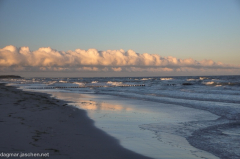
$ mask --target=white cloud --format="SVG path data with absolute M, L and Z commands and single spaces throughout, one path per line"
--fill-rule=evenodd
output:
M 215 62 L 212 60 L 208 60 L 198 61 L 190 58 L 186 59 L 178 59 L 175 57 L 170 56 L 168 57 L 162 57 L 156 54 L 150 54 L 146 53 L 142 54 L 137 53 L 132 50 L 125 51 L 121 49 L 122 50 L 115 50 L 99 51 L 95 49 L 84 50 L 78 49 L 74 51 L 70 50 L 65 52 L 55 50 L 49 47 L 44 48 L 40 48 L 35 51 L 30 51 L 29 47 L 22 47 L 18 48 L 14 46 L 10 45 L 0 49 L 0 70 L 3 71 L 87 71 L 120 72 L 142 72 L 146 71 L 151 72 L 193 72 L 198 71 L 202 72 L 217 71 L 219 72 L 224 71 L 233 72 L 240 69 L 240 66 L 230 65 L 219 62 Z
M 121 67 L 117 67 L 117 68 L 112 67 L 112 71 L 113 70 L 117 72 L 118 72 L 122 71 L 122 68 Z

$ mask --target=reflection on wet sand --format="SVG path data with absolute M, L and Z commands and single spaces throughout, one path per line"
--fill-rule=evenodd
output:
M 117 111 L 132 111 L 133 109 L 134 108 L 126 107 L 126 105 L 122 105 L 118 103 L 119 104 L 100 102 L 92 101 L 92 96 L 90 95 L 86 95 L 74 93 L 68 93 L 68 96 L 66 96 L 66 93 L 56 92 L 52 92 L 51 94 L 55 97 L 65 100 L 73 102 L 72 101 L 76 102 L 73 105 L 81 109 L 90 110 L 98 111 L 102 110 Z
M 83 101 L 77 105 L 76 106 L 82 109 L 89 110 L 96 110 L 94 111 L 103 110 L 118 111 L 130 111 L 134 109 L 126 107 L 125 107 L 121 105 L 117 104 L 101 103 L 93 101 L 89 101 L 85 100 Z

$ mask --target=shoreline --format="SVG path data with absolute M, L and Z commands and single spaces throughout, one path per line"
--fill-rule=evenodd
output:
M 158 138 L 159 142 L 164 142 L 163 135 L 170 134 L 179 136 L 184 138 L 190 145 L 198 150 L 194 150 L 191 152 L 204 151 L 210 154 L 207 158 L 210 158 L 211 155 L 215 156 L 217 158 L 239 158 L 238 143 L 234 144 L 233 145 L 234 141 L 239 139 L 237 134 L 233 136 L 229 136 L 228 133 L 234 134 L 230 129 L 239 129 L 239 120 L 230 120 L 212 113 L 211 111 L 205 110 L 178 105 L 177 109 L 173 108 L 171 104 L 165 104 L 161 103 L 162 109 L 166 105 L 171 106 L 171 113 L 169 113 L 175 117 L 179 115 L 173 113 L 172 111 L 176 110 L 176 112 L 181 111 L 179 110 L 184 109 L 184 113 L 188 112 L 187 110 L 194 110 L 188 113 L 197 115 L 197 121 L 196 119 L 189 122 L 181 122 L 175 125 L 170 123 L 166 125 L 156 122 L 157 123 L 139 125 L 139 128 L 143 130 L 149 130 Z M 136 114 L 136 109 L 131 109 L 135 107 L 124 107 L 124 103 L 128 103 L 127 105 L 131 105 L 131 101 L 130 103 L 126 102 L 132 99 L 121 99 L 121 97 L 117 97 L 106 95 L 99 97 L 99 95 L 94 95 L 97 99 L 87 99 L 75 98 L 78 100 L 68 100 L 74 104 L 71 104 L 81 109 L 88 110 L 92 115 L 95 110 L 97 114 L 100 114 L 100 110 L 102 109 L 103 113 L 101 113 L 102 115 L 97 115 L 99 119 L 96 119 L 96 124 L 97 123 L 104 118 L 114 119 L 117 116 L 109 115 L 114 113 L 113 111 L 109 114 L 109 112 L 103 110 L 110 109 L 108 110 L 115 110 L 120 109 L 125 111 L 124 115 L 129 108 Z M 67 94 L 75 94 L 73 93 L 63 93 L 59 96 L 53 94 L 54 97 L 68 101 L 65 99 L 70 99 Z M 96 127 L 103 128 L 104 132 L 108 132 L 108 125 L 101 123 Z M 149 109 L 149 101 L 142 101 L 141 104 L 137 102 L 133 105 L 137 105 L 138 110 L 141 109 L 140 104 L 141 106 L 144 102 L 148 102 L 144 105 L 148 105 L 148 111 Z M 166 143 L 174 143 L 174 141 L 165 140 Z M 134 148 L 134 152 L 142 153 L 144 151 L 138 151 Z M 129 149 L 133 150 L 125 144 L 123 146 Z M 115 102 L 110 105 L 108 104 L 111 100 Z M 210 116 L 216 116 L 216 118 L 209 119 Z M 132 119 L 127 118 L 127 124 Z M 195 114 L 197 112 L 203 112 L 203 114 Z M 164 108 L 158 113 L 164 112 Z M 197 154 L 196 156 L 200 157 L 201 154 Z M 107 100 L 101 100 L 102 97 Z M 114 103 L 118 104 L 114 107 Z M 107 127 L 106 131 L 103 127 Z M 165 147 L 161 147 L 161 151 Z M 173 130 L 168 132 L 168 129 Z M 175 146 L 179 145 L 177 142 Z M 61 94 L 60 92 L 55 94 Z M 80 105 L 76 104 L 80 102 Z M 154 156 L 148 155 L 154 158 Z M 112 133 L 111 135 L 115 137 Z M 180 142 L 185 142 L 184 140 Z M 173 152 L 173 148 L 171 151 Z
M 216 120 L 218 116 L 206 111 L 174 105 L 145 101 L 138 102 L 140 101 L 109 95 L 102 95 L 96 94 L 92 95 L 67 92 L 51 92 L 50 90 L 49 94 L 58 99 L 61 99 L 80 109 L 86 110 L 90 118 L 95 121 L 96 126 L 112 136 L 120 140 L 123 147 L 138 153 L 155 158 L 161 159 L 162 158 L 187 158 L 192 159 L 203 158 L 216 159 L 217 157 L 207 151 L 204 152 L 201 150 L 188 144 L 187 137 L 192 131 L 184 124 L 191 122 L 197 121 L 201 119 L 205 121 L 206 119 L 211 120 Z M 182 133 L 175 133 L 180 132 Z
M 97 97 L 89 97 L 84 94 L 66 93 L 62 92 L 63 98 L 56 96 L 50 92 L 21 90 L 14 86 L 3 86 L 6 84 L 0 84 L 0 101 L 5 101 L 0 103 L 0 107 L 7 103 L 13 108 L 16 105 L 20 105 L 14 109 L 20 111 L 28 110 L 28 114 L 22 114 L 24 117 L 11 113 L 7 113 L 1 112 L 0 124 L 4 124 L 3 116 L 6 119 L 10 117 L 15 119 L 14 125 L 19 128 L 15 133 L 22 128 L 29 130 L 25 133 L 20 131 L 23 135 L 29 134 L 26 138 L 30 139 L 27 147 L 31 146 L 32 151 L 26 151 L 22 149 L 14 149 L 11 151 L 0 151 L 0 152 L 27 153 L 49 153 L 50 158 L 79 158 L 78 155 L 83 158 L 133 158 L 137 155 L 135 158 L 148 158 L 144 156 L 150 156 L 149 158 L 156 158 L 155 156 L 144 153 L 123 144 L 122 139 L 107 131 L 109 125 L 99 125 L 99 120 L 92 118 L 89 111 L 95 109 L 98 114 L 100 110 L 125 110 L 131 110 L 130 112 L 136 114 L 133 108 L 141 109 L 146 108 L 145 105 L 149 105 L 149 101 L 139 103 L 138 101 L 127 99 L 127 100 L 108 95 L 93 95 Z M 152 122 L 146 122 L 150 124 L 137 124 L 142 131 L 151 131 L 159 142 L 172 143 L 173 136 L 167 135 L 168 140 L 161 140 L 165 135 L 173 133 L 175 135 L 185 138 L 190 145 L 199 150 L 190 150 L 190 152 L 201 158 L 201 154 L 197 155 L 195 152 L 202 150 L 220 158 L 239 158 L 238 144 L 233 145 L 234 140 L 238 140 L 238 136 L 228 136 L 227 133 L 233 133 L 231 129 L 235 128 L 234 133 L 239 129 L 239 120 L 231 120 L 221 117 L 213 120 L 201 120 L 186 122 L 178 123 L 181 125 L 168 125 Z M 103 154 L 95 155 L 91 153 L 100 153 L 101 150 L 96 151 L 99 146 L 102 150 L 103 144 L 106 148 L 105 141 L 99 140 L 102 144 L 93 147 L 89 146 L 92 142 L 96 136 L 85 132 L 92 129 L 99 137 L 102 132 L 104 137 L 113 138 L 107 144 L 112 144 L 117 145 L 116 152 L 127 151 L 126 156 L 120 156 L 119 153 L 111 152 L 109 157 L 107 148 L 103 149 Z M 30 115 L 30 119 L 33 119 L 31 115 L 38 112 L 44 115 L 33 116 L 41 121 L 42 117 L 53 120 L 41 122 L 37 121 L 39 126 L 34 126 L 32 122 L 25 123 L 27 115 Z M 198 110 L 197 113 L 205 110 L 180 106 L 175 109 L 171 106 L 171 110 L 170 116 L 179 116 L 171 111 L 181 109 Z M 164 153 L 166 145 L 163 148 L 156 144 L 159 149 L 157 159 L 165 158 Z M 111 120 L 115 118 L 114 113 L 105 112 L 101 118 Z M 54 148 L 40 148 L 49 144 L 49 141 L 57 135 L 56 143 L 50 142 Z M 3 131 L 5 135 L 1 140 L 7 143 L 7 138 L 13 138 L 6 135 L 8 133 Z M 82 142 L 90 142 L 86 149 L 83 143 L 76 143 L 75 138 Z M 168 149 L 169 157 L 175 155 L 173 149 Z M 81 146 L 80 151 L 83 150 L 84 154 L 79 154 L 77 146 Z M 166 106 L 169 107 L 169 104 L 160 103 L 162 108 Z M 166 109 L 162 109 L 159 113 L 164 112 L 169 113 Z M 14 132 L 11 132 L 11 136 L 15 139 Z M 74 136 L 65 139 L 69 134 Z M 135 147 L 144 145 L 137 143 Z M 7 102 L 4 96 L 10 98 Z M 57 129 L 51 127 L 48 125 L 54 125 Z M 35 105 L 30 108 L 29 103 Z M 175 146 L 182 142 L 177 141 Z M 12 92 L 14 97 L 9 97 Z M 123 124 L 127 126 L 129 122 Z M 24 127 L 24 123 L 29 128 Z M 196 130 L 196 125 L 200 126 Z M 229 145 L 233 146 L 230 150 Z M 164 130 L 166 125 L 168 129 Z M 80 130 L 83 133 L 76 132 Z M 218 142 L 224 142 L 224 145 Z M 38 148 L 43 151 L 37 151 Z M 86 153 L 91 154 L 88 157 Z M 126 106 L 130 104 L 134 106 Z M 112 113 L 112 117 L 108 116 Z M 87 126 L 83 123 L 87 122 Z M 70 149 L 74 146 L 74 150 Z M 211 115 L 212 113 L 206 110 Z M 211 135 L 211 140 L 208 139 Z M 75 142 L 72 145 L 71 141 Z M 0 145 L 0 150 L 3 148 Z M 66 94 L 73 94 L 69 96 Z M 130 115 L 129 113 L 123 115 Z M 130 151 L 131 156 L 128 155 Z M 77 101 L 73 100 L 74 97 Z M 169 128 L 172 132 L 168 131 Z M 4 90 L 9 92 L 8 94 Z M 132 101 L 129 103 L 126 101 Z M 105 126 L 107 129 L 103 129 Z M 67 132 L 69 130 L 72 132 Z M 117 154 L 117 156 L 112 155 Z
M 1 141 L 0 150 L 4 153 L 49 153 L 49 158 L 95 158 L 101 158 L 108 159 L 117 158 L 145 159 L 149 158 L 124 148 L 120 145 L 118 140 L 108 135 L 103 131 L 94 126 L 94 121 L 88 117 L 86 111 L 68 105 L 66 101 L 59 100 L 51 97 L 46 93 L 22 91 L 12 86 L 5 86 L 5 84 L 0 84 L 0 107 Z

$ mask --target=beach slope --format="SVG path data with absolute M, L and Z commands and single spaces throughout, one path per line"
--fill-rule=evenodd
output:
M 4 153 L 26 153 L 30 155 L 33 153 L 48 153 L 50 158 L 68 158 L 107 159 L 144 159 L 148 158 L 121 147 L 118 140 L 108 135 L 94 126 L 94 122 L 89 118 L 84 110 L 80 110 L 72 106 L 68 106 L 66 102 L 52 98 L 48 95 L 43 93 L 26 92 L 4 84 L 0 84 L 0 124 L 1 128 L 0 143 L 0 151 Z

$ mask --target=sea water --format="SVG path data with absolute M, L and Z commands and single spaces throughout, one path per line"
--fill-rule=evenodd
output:
M 120 140 L 121 145 L 136 152 L 155 158 L 216 158 L 216 156 L 223 158 L 240 158 L 240 141 L 240 132 L 240 76 L 183 76 L 179 77 L 139 77 L 97 78 L 37 78 L 1 80 L 26 90 L 42 91 L 50 93 L 57 98 L 68 100 L 73 105 L 85 110 L 88 112 L 89 117 L 95 121 L 96 126 L 105 131 L 109 134 Z

